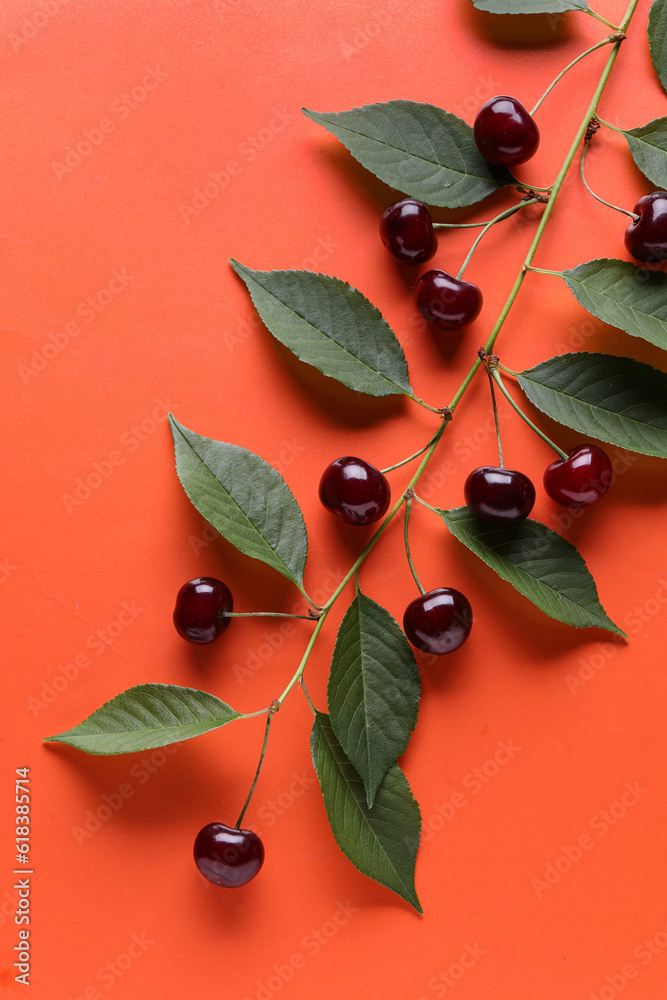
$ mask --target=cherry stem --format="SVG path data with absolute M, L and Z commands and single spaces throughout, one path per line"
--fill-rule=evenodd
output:
M 457 276 L 457 280 L 461 280 L 464 273 L 479 243 L 489 229 L 499 222 L 509 217 L 521 209 L 530 205 L 535 204 L 542 200 L 538 198 L 523 199 L 510 208 L 502 212 L 495 218 L 486 224 L 475 240 L 460 269 Z
M 488 377 L 492 401 L 499 456 L 499 466 L 504 469 L 504 462 L 499 424 L 499 420 L 495 392 L 494 383 L 490 368 L 483 348 L 480 348 L 479 355 L 482 360 L 485 361 L 484 366 Z
M 580 163 L 581 175 L 585 188 L 593 198 L 602 204 L 618 212 L 626 215 L 637 221 L 640 217 L 638 215 L 611 203 L 602 198 L 593 191 L 586 180 L 585 171 L 585 157 L 589 142 L 585 141 L 582 149 Z
M 567 72 L 577 64 L 581 60 L 598 49 L 608 44 L 612 44 L 616 40 L 613 36 L 609 36 L 591 47 L 582 53 L 566 66 L 554 79 L 540 98 L 530 113 L 532 118 L 551 91 Z
M 422 448 L 403 460 L 382 470 L 381 471 L 383 475 L 395 470 L 409 463 L 424 453 L 429 448 L 433 441 L 435 436 L 435 434 Z
M 404 522 L 404 542 L 407 559 L 412 575 L 421 594 L 425 595 L 425 590 L 416 572 L 411 555 L 409 543 L 409 521 L 412 502 L 414 495 L 414 490 L 408 489 L 405 494 L 406 500 Z
M 238 830 L 246 812 L 256 786 L 262 767 L 266 751 L 272 718 L 276 711 L 280 708 L 280 704 L 274 700 L 268 710 L 263 743 L 257 768 L 251 787 L 238 819 L 235 826 Z
M 260 617 L 275 617 L 300 619 L 312 621 L 319 619 L 319 613 L 304 615 L 275 612 L 248 612 L 246 613 L 221 611 L 219 615 L 220 619 L 231 618 Z
M 499 371 L 496 369 L 492 371 L 492 376 L 501 391 L 517 413 L 531 429 L 549 445 L 563 460 L 567 460 L 568 455 L 561 449 L 537 427 L 534 423 L 520 408 L 509 393 L 504 384 L 500 375 Z
M 463 223 L 439 223 L 433 222 L 432 224 L 434 229 L 440 229 L 459 228 L 463 229 L 472 228 L 481 228 L 488 224 L 486 222 L 470 223 L 465 224 Z

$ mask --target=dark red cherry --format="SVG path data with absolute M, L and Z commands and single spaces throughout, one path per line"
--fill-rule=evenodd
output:
M 228 587 L 221 581 L 214 578 L 202 577 L 191 580 L 182 586 L 177 595 L 173 617 L 174 625 L 181 636 L 190 642 L 197 644 L 206 644 L 214 641 L 228 627 L 230 619 L 220 618 L 220 612 L 231 612 L 233 608 L 233 597 Z
M 464 486 L 464 493 L 467 505 L 473 515 L 481 519 L 502 525 L 513 525 L 523 521 L 530 513 L 535 503 L 535 488 L 530 479 L 524 474 L 516 470 L 498 467 L 481 467 L 473 470 L 468 476 Z
M 193 855 L 198 869 L 207 880 L 220 887 L 235 888 L 244 885 L 256 876 L 263 864 L 265 855 L 263 843 L 257 834 L 251 831 L 229 827 L 222 823 L 214 822 L 201 829 L 195 840 Z
M 323 472 L 319 486 L 319 496 L 323 505 L 334 514 L 350 525 L 362 526 L 374 523 L 385 514 L 389 506 L 391 493 L 389 484 L 382 472 L 362 459 L 346 456 L 331 463 Z
M 647 263 L 663 263 L 667 257 L 667 191 L 654 191 L 640 198 L 634 208 L 634 212 L 640 216 L 639 220 L 632 222 L 625 232 L 625 245 L 628 251 L 636 260 Z
M 612 481 L 613 473 L 610 459 L 602 449 L 593 445 L 583 444 L 570 449 L 567 460 L 558 459 L 548 466 L 544 474 L 544 487 L 549 496 L 561 505 L 572 508 L 577 508 L 595 503 L 607 492 Z
M 417 282 L 415 289 L 415 302 L 422 315 L 430 322 L 443 329 L 458 329 L 470 323 L 479 315 L 483 301 L 479 287 L 472 283 L 460 280 L 441 270 L 433 269 L 424 273 Z
M 437 248 L 437 241 L 428 207 L 418 200 L 407 198 L 393 204 L 385 210 L 380 223 L 380 232 L 383 243 L 396 259 L 407 264 L 422 264 L 433 256 Z
M 537 126 L 530 114 L 517 99 L 507 96 L 496 96 L 484 103 L 478 113 L 474 123 L 474 137 L 478 148 L 486 160 L 493 164 L 501 166 L 513 166 L 529 160 L 537 150 L 540 138 Z
M 452 588 L 439 588 L 421 595 L 410 603 L 404 612 L 403 627 L 408 639 L 416 647 L 425 652 L 438 655 L 449 653 L 459 648 L 469 636 L 473 622 L 471 605 L 462 593 Z

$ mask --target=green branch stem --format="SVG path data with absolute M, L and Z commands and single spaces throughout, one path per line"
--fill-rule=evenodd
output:
M 612 44 L 615 40 L 613 36 L 609 36 L 582 53 L 568 64 L 555 78 L 551 83 L 535 105 L 530 113 L 532 118 L 551 91 L 564 76 L 571 69 L 580 61 L 593 52 L 602 47 L 608 44 Z
M 569 456 L 545 434 L 536 425 L 521 409 L 510 394 L 506 388 L 497 369 L 492 371 L 492 377 L 505 397 L 524 422 L 541 438 L 565 461 Z
M 597 108 L 618 54 L 622 40 L 621 36 L 614 43 L 589 105 L 551 190 L 551 195 L 540 220 L 530 246 L 505 304 L 484 346 L 485 355 L 491 353 L 494 345 L 529 270 L 567 174 L 585 135 L 590 119 L 597 115 Z M 295 685 L 301 682 L 305 668 L 318 637 L 331 609 L 343 591 L 394 519 L 406 500 L 403 494 L 385 517 L 350 569 L 321 609 L 322 613 L 317 621 L 299 666 L 283 692 L 276 701 L 280 706 Z M 471 383 L 482 362 L 479 356 L 472 365 L 452 399 L 437 433 L 427 447 L 423 457 L 408 486 L 408 490 L 414 490 L 437 448 L 457 406 Z M 622 23 L 617 30 L 624 34 L 628 27 L 639 0 L 631 0 L 627 9 Z M 431 410 L 441 412 L 413 396 L 415 400 Z M 415 495 L 419 503 L 433 510 L 437 510 Z M 311 699 L 307 695 L 310 706 L 314 709 Z M 550 442 L 559 454 L 564 454 Z M 607 21 L 594 13 L 599 20 Z M 556 274 L 560 272 L 546 272 Z

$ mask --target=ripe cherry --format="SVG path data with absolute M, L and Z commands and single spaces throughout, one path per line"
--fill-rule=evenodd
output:
M 625 232 L 625 244 L 628 251 L 636 260 L 648 263 L 659 263 L 667 260 L 667 191 L 654 191 L 640 198 L 634 208 L 634 212 L 640 216 L 638 220 L 632 222 Z
M 213 642 L 228 627 L 230 620 L 220 616 L 220 612 L 231 612 L 233 608 L 233 597 L 228 587 L 217 578 L 201 577 L 189 581 L 181 587 L 177 595 L 173 617 L 174 625 L 181 636 L 190 642 L 197 644 L 205 644 Z
M 232 828 L 215 821 L 202 828 L 195 839 L 193 854 L 198 869 L 207 880 L 218 886 L 229 888 L 239 887 L 247 883 L 256 876 L 263 864 L 265 855 L 263 843 L 257 834 L 252 831 Z
M 572 508 L 577 508 L 595 503 L 607 492 L 612 481 L 613 475 L 612 465 L 608 456 L 600 447 L 587 444 L 581 444 L 569 450 L 567 460 L 559 458 L 548 466 L 544 474 L 544 487 L 549 496 L 561 505 Z
M 470 603 L 462 593 L 452 588 L 439 588 L 419 596 L 409 604 L 404 613 L 403 626 L 408 639 L 416 647 L 425 652 L 438 655 L 449 653 L 459 648 L 467 639 L 471 631 L 473 619 Z
M 473 470 L 468 476 L 464 486 L 464 493 L 467 505 L 473 515 L 481 519 L 502 525 L 513 525 L 522 521 L 530 514 L 535 502 L 535 488 L 530 479 L 524 474 L 515 470 L 498 467 L 481 467 Z
M 528 111 L 517 99 L 507 96 L 496 96 L 484 103 L 478 113 L 474 123 L 474 137 L 478 148 L 486 160 L 493 164 L 501 166 L 513 166 L 529 160 L 537 150 L 540 138 L 537 126 Z
M 407 264 L 422 264 L 433 256 L 437 248 L 437 241 L 428 207 L 422 202 L 409 197 L 393 204 L 385 210 L 380 223 L 380 232 L 383 243 L 396 259 Z
M 479 287 L 472 283 L 457 279 L 443 270 L 433 269 L 424 273 L 417 282 L 415 289 L 415 302 L 422 315 L 430 322 L 443 329 L 458 329 L 470 323 L 479 315 L 483 301 Z
M 350 525 L 362 526 L 374 523 L 385 514 L 389 506 L 391 493 L 389 484 L 382 472 L 362 459 L 346 456 L 332 462 L 323 472 L 319 486 L 319 496 L 323 505 L 334 514 Z

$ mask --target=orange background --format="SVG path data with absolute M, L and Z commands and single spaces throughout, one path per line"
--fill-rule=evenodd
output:
M 247 820 L 265 840 L 267 859 L 260 876 L 241 891 L 216 890 L 200 878 L 190 856 L 195 833 L 210 820 L 235 821 L 255 768 L 264 722 L 255 719 L 180 745 L 174 751 L 96 759 L 40 740 L 74 725 L 120 690 L 148 681 L 203 687 L 245 712 L 267 705 L 294 672 L 310 629 L 307 623 L 236 622 L 214 648 L 189 647 L 170 622 L 174 597 L 184 580 L 207 573 L 230 582 L 238 610 L 302 608 L 290 583 L 210 535 L 177 481 L 165 410 L 199 433 L 249 447 L 280 468 L 304 510 L 310 536 L 306 589 L 325 600 L 368 536 L 335 523 L 316 500 L 319 472 L 332 459 L 352 452 L 384 467 L 422 446 L 434 430 L 434 416 L 409 402 L 359 397 L 301 364 L 266 333 L 226 259 L 232 255 L 252 268 L 311 268 L 347 279 L 378 305 L 404 344 L 416 393 L 437 406 L 449 401 L 503 303 L 536 224 L 505 223 L 488 235 L 466 274 L 484 288 L 481 318 L 461 336 L 436 336 L 416 319 L 410 292 L 416 274 L 393 264 L 377 237 L 378 215 L 395 197 L 298 109 L 337 110 L 400 97 L 439 104 L 472 122 L 478 106 L 494 93 L 515 93 L 530 108 L 558 70 L 606 32 L 587 16 L 498 20 L 475 12 L 468 0 L 341 0 L 98 3 L 94 0 L 5 0 L 1 13 L 3 58 L 2 255 L 4 373 L 2 567 L 4 667 L 0 913 L 0 986 L 11 997 L 24 989 L 13 981 L 13 768 L 30 767 L 33 798 L 32 994 L 38 1000 L 203 996 L 237 999 L 365 997 L 411 1000 L 454 995 L 461 1000 L 662 998 L 667 977 L 665 674 L 667 567 L 663 539 L 666 466 L 646 457 L 626 463 L 607 499 L 573 520 L 539 493 L 534 515 L 579 545 L 596 579 L 605 609 L 630 635 L 629 645 L 549 620 L 464 550 L 425 509 L 413 511 L 413 555 L 426 587 L 456 586 L 472 600 L 476 622 L 467 646 L 442 662 L 421 658 L 424 691 L 418 727 L 402 763 L 421 804 L 425 830 L 415 875 L 425 917 L 355 871 L 333 842 L 309 758 L 310 710 L 296 691 L 275 721 L 267 759 Z M 570 349 L 610 350 L 665 367 L 660 351 L 590 319 L 556 278 L 528 279 L 497 346 L 513 369 Z M 458 506 L 469 469 L 497 461 L 487 386 L 479 379 L 464 400 L 420 491 L 432 504 Z M 625 220 L 587 197 L 574 171 L 535 262 L 555 269 L 600 256 L 622 256 Z M 600 108 L 606 119 L 629 128 L 664 114 L 666 101 L 650 65 L 645 33 L 649 3 L 642 0 Z M 555 176 L 607 56 L 603 49 L 575 69 L 539 111 L 542 147 L 519 177 L 546 185 Z M 399 617 L 414 593 L 397 520 L 361 572 L 361 587 Z M 619 135 L 598 136 L 589 155 L 589 179 L 601 194 L 629 208 L 652 186 L 635 169 Z M 552 454 L 502 406 L 505 459 L 539 481 Z M 311 692 L 321 708 L 341 600 L 308 667 Z M 437 265 L 456 270 L 472 236 L 463 230 L 441 237 Z M 508 190 L 473 208 L 437 218 L 486 220 L 512 201 Z M 626 4 L 599 0 L 599 11 L 618 22 Z M 579 435 L 542 422 L 566 449 Z M 396 496 L 412 472 L 392 473 Z

